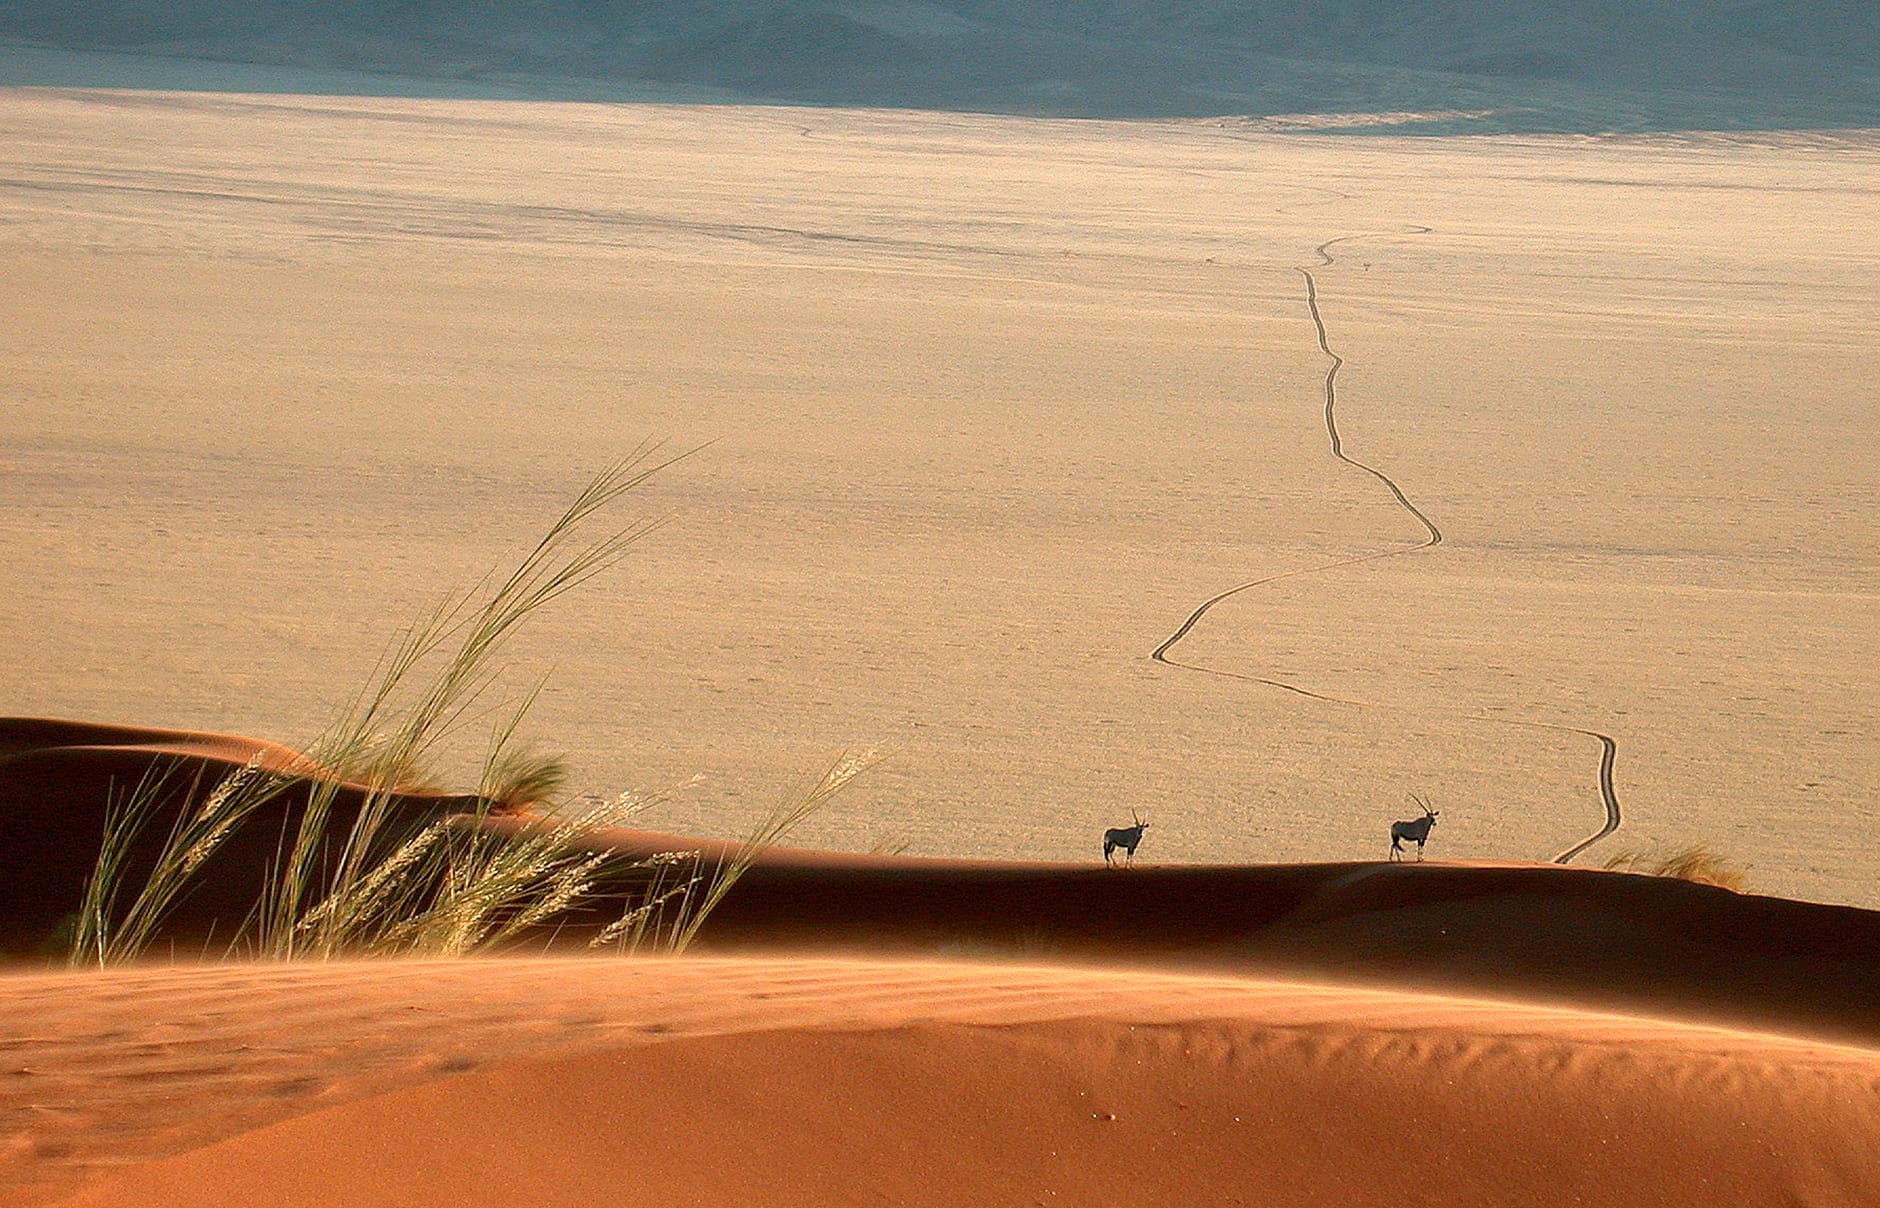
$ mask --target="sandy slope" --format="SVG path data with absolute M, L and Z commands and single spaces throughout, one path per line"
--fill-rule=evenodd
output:
M 1084 864 L 868 856 L 778 848 L 765 852 L 716 911 L 700 942 L 715 951 L 865 952 L 906 956 L 959 955 L 1113 961 L 1265 975 L 1307 973 L 1381 983 L 1564 1001 L 1730 1025 L 1794 1030 L 1870 1043 L 1880 1040 L 1880 913 L 1749 895 L 1672 880 L 1545 865 L 1429 863 L 1138 865 L 1125 871 Z M 137 783 L 151 766 L 167 768 L 172 791 L 127 858 L 128 882 L 153 863 L 173 812 L 260 755 L 290 769 L 306 763 L 283 748 L 244 738 L 26 719 L 0 719 L 0 953 L 40 957 L 57 950 L 57 928 L 79 910 L 114 786 Z M 169 916 L 154 951 L 185 955 L 225 953 L 250 915 L 307 794 L 286 791 L 235 829 Z M 633 859 L 683 851 L 697 853 L 707 868 L 728 858 L 736 844 L 654 831 L 599 832 L 593 846 Z M 552 919 L 520 947 L 581 950 L 622 906 Z M 409 795 L 396 799 L 390 825 L 419 825 L 466 807 L 462 798 Z M 602 896 L 631 902 L 644 887 L 630 867 Z M 346 827 L 359 790 L 343 788 L 335 805 L 336 828 Z M 496 831 L 536 825 L 533 819 L 493 817 L 480 824 Z
M 777 849 L 760 858 L 708 922 L 702 947 L 743 954 L 661 959 L 557 955 L 315 965 L 208 964 L 0 975 L 0 1204 L 357 1205 L 1078 1204 L 1867 1204 L 1880 1190 L 1879 914 L 1556 865 L 1099 866 L 905 858 Z M 285 747 L 227 736 L 14 718 L 0 725 L 0 882 L 7 949 L 30 947 L 35 916 L 69 908 L 97 822 L 90 801 L 102 773 L 176 761 L 199 791 L 256 758 L 304 768 Z M 205 870 L 171 934 L 230 933 L 271 850 L 239 832 Z M 685 836 L 612 830 L 593 841 L 629 855 L 724 846 Z M 560 919 L 533 942 L 580 953 L 597 918 Z M 448 802 L 412 797 L 403 806 L 438 813 Z
M 778 850 L 760 859 L 715 913 L 702 942 L 714 951 L 839 950 L 1118 962 L 1264 975 L 1304 972 L 1353 981 L 1585 1004 L 1727 1025 L 1801 1031 L 1869 1044 L 1880 1041 L 1880 913 L 1749 895 L 1667 879 L 1536 865 L 1450 864 L 1144 865 L 1122 874 L 1088 866 L 911 859 Z M 607 840 L 620 850 L 648 852 L 710 848 L 686 837 L 615 832 Z M 584 931 L 577 920 L 561 933 L 565 941 Z
M 1874 1146 L 1880 1059 L 1871 1051 L 1589 1013 L 1295 984 L 1024 967 L 773 960 L 626 962 L 607 960 L 16 975 L 0 980 L 8 1036 L 6 1202 L 104 1204 L 404 1204 L 1112 1204 L 1864 1203 L 1880 1190 Z

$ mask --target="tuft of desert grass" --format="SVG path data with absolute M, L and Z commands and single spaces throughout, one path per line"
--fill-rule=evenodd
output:
M 684 899 L 683 918 L 670 947 L 680 953 L 693 941 L 709 914 L 762 853 L 819 810 L 857 776 L 879 761 L 874 749 L 858 751 L 846 751 L 835 757 L 822 774 L 779 802 L 740 844 L 730 859 L 711 873 L 704 894 Z
M 596 831 L 624 820 L 631 808 L 615 800 L 564 818 L 534 817 L 517 832 L 505 833 L 483 829 L 479 813 L 440 819 L 407 840 L 361 878 L 327 897 L 297 924 L 305 934 L 302 944 L 321 955 L 415 955 L 452 957 L 499 945 L 562 915 L 590 899 L 602 874 L 628 860 L 585 843 Z
M 536 693 L 529 693 L 494 730 L 476 803 L 465 817 L 432 819 L 415 828 L 401 799 L 415 785 L 431 784 L 427 763 L 439 744 L 473 717 L 499 674 L 498 655 L 520 625 L 544 606 L 617 563 L 655 525 L 637 521 L 589 541 L 581 533 L 605 508 L 677 459 L 657 460 L 658 445 L 646 445 L 595 476 L 516 568 L 483 595 L 491 580 L 443 598 L 429 614 L 400 633 L 368 684 L 311 750 L 318 774 L 285 776 L 251 765 L 226 776 L 206 792 L 194 782 L 151 871 L 140 886 L 126 885 L 126 860 L 163 801 L 179 791 L 177 765 L 156 765 L 135 787 L 108 803 L 105 832 L 68 953 L 73 964 L 116 964 L 139 956 L 222 841 L 289 788 L 304 789 L 306 803 L 280 848 L 254 913 L 241 923 L 235 946 L 257 956 L 286 959 L 397 953 L 457 955 L 507 940 L 582 901 L 616 858 L 584 845 L 596 830 L 620 823 L 645 804 L 626 795 L 505 834 L 482 826 L 492 809 L 524 809 L 544 804 L 559 792 L 567 772 L 559 760 L 514 749 L 514 734 Z M 335 815 L 344 781 L 361 794 L 358 811 L 344 824 Z
M 492 812 L 515 814 L 537 811 L 554 803 L 564 793 L 570 774 L 566 761 L 558 755 L 531 750 L 507 751 L 489 763 L 478 791 L 479 795 L 489 801 Z
M 501 670 L 497 657 L 520 626 L 543 607 L 613 566 L 657 524 L 642 519 L 588 540 L 583 532 L 605 509 L 677 459 L 657 460 L 651 444 L 598 472 L 509 575 L 442 598 L 429 614 L 400 634 L 376 674 L 314 750 L 325 766 L 365 768 L 364 799 L 351 824 L 336 835 L 332 815 L 339 785 L 318 781 L 257 916 L 255 950 L 280 959 L 401 951 L 459 954 L 508 935 L 508 923 L 541 901 L 560 899 L 586 886 L 581 830 L 619 821 L 614 814 L 573 818 L 505 844 L 495 842 L 476 826 L 494 803 L 480 794 L 470 822 L 450 834 L 407 834 L 397 819 L 400 790 L 443 742 L 475 715 Z M 508 777 L 512 789 L 546 789 L 552 770 L 538 760 L 531 770 L 511 754 L 514 733 L 538 692 L 538 684 L 496 729 L 485 766 L 486 787 Z M 402 861 L 398 877 L 383 874 L 386 861 Z
M 1650 854 L 1630 851 L 1619 853 L 1604 863 L 1606 869 L 1673 878 L 1740 892 L 1744 891 L 1747 881 L 1745 871 L 1703 844 L 1695 844 L 1666 853 Z

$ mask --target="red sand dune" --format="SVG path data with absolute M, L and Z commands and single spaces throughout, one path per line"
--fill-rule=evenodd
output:
M 1521 865 L 1078 866 L 925 860 L 777 850 L 767 854 L 726 899 L 703 936 L 714 957 L 642 961 L 541 956 L 458 962 L 160 968 L 0 976 L 0 1203 L 163 1204 L 1612 1204 L 1875 1204 L 1880 1192 L 1880 915 L 1623 874 Z M 21 952 L 80 883 L 103 816 L 97 790 L 162 756 L 214 773 L 294 753 L 245 739 L 31 721 L 0 722 L 0 872 L 8 945 Z M 627 852 L 724 848 L 678 836 L 620 830 L 596 841 Z M 433 817 L 453 799 L 411 798 L 412 811 Z M 211 891 L 191 904 L 200 912 L 240 901 Z M 558 939 L 582 943 L 582 919 Z
M 4 1202 L 103 1205 L 490 1205 L 1205 1204 L 1680 1205 L 1871 1204 L 1880 1193 L 1880 1055 L 1868 1050 L 1575 1011 L 1301 984 L 1066 968 L 749 958 L 637 961 L 536 958 L 457 963 L 161 970 L 0 978 L 17 1072 L 0 1084 L 9 1119 L 26 1121 L 0 1166 Z
M 235 736 L 46 719 L 0 718 L 0 921 L 0 954 L 35 954 L 46 946 L 63 918 L 78 908 L 85 882 L 95 862 L 108 808 L 134 790 L 153 768 L 163 769 L 163 801 L 130 868 L 146 867 L 180 806 L 251 763 L 266 771 L 298 776 L 318 769 L 303 755 L 276 743 Z M 214 859 L 200 889 L 178 910 L 174 934 L 199 939 L 220 919 L 226 936 L 228 921 L 242 919 L 253 900 L 251 887 L 277 852 L 280 834 L 305 805 L 306 791 L 286 793 L 231 839 Z M 462 807 L 469 798 L 409 796 L 399 798 L 396 808 L 413 819 L 427 819 Z M 334 804 L 334 816 L 343 826 L 358 807 L 362 792 L 355 785 L 342 790 Z
M 1880 913 L 1731 892 L 1672 879 L 1557 866 L 1453 863 L 1106 867 L 913 859 L 774 850 L 756 864 L 714 913 L 703 939 L 715 951 L 837 950 L 1095 960 L 1270 975 L 1299 975 L 1571 1002 L 1880 1044 Z M 641 852 L 713 848 L 687 837 L 617 831 L 603 837 L 611 848 Z

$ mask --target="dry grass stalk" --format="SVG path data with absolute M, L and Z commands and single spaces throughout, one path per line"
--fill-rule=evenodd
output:
M 70 964 L 106 966 L 125 962 L 139 956 L 189 890 L 191 881 L 231 834 L 254 813 L 282 794 L 293 780 L 260 769 L 258 758 L 225 776 L 204 795 L 199 771 L 183 785 L 179 762 L 153 762 L 133 788 L 109 800 L 98 859 L 87 883 L 67 954 Z M 170 833 L 128 905 L 120 909 L 129 855 L 163 801 L 173 796 L 196 803 L 176 816 Z
M 818 810 L 854 778 L 879 761 L 874 749 L 839 754 L 819 777 L 780 802 L 741 843 L 732 857 L 706 874 L 703 894 L 688 895 L 681 901 L 679 916 L 665 945 L 673 952 L 682 952 L 694 941 L 706 918 L 756 860 L 765 851 Z

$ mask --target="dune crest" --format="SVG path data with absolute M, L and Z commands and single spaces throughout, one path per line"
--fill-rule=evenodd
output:
M 1089 864 L 916 858 L 774 848 L 761 855 L 712 915 L 697 941 L 706 952 L 855 953 L 1093 962 L 1255 975 L 1310 976 L 1597 1007 L 1869 1043 L 1880 1041 L 1880 912 L 1745 894 L 1661 877 L 1512 862 L 1252 864 L 1139 864 L 1125 871 Z M 183 759 L 192 772 L 177 782 L 200 793 L 259 753 L 297 767 L 293 752 L 255 739 L 17 719 L 0 722 L 0 907 L 9 922 L 0 933 L 0 950 L 41 954 L 55 921 L 76 908 L 97 849 L 106 790 L 156 760 Z M 264 818 L 218 860 L 169 925 L 167 952 L 203 953 L 247 916 L 274 850 L 276 823 Z M 731 857 L 737 842 L 640 830 L 608 830 L 585 841 L 596 850 L 636 859 L 672 852 L 698 852 L 708 866 Z M 570 910 L 523 937 L 522 950 L 582 950 L 619 912 L 612 906 Z M 414 816 L 447 817 L 467 798 L 413 795 L 400 801 Z M 533 819 L 491 817 L 479 823 L 493 831 L 529 828 Z

